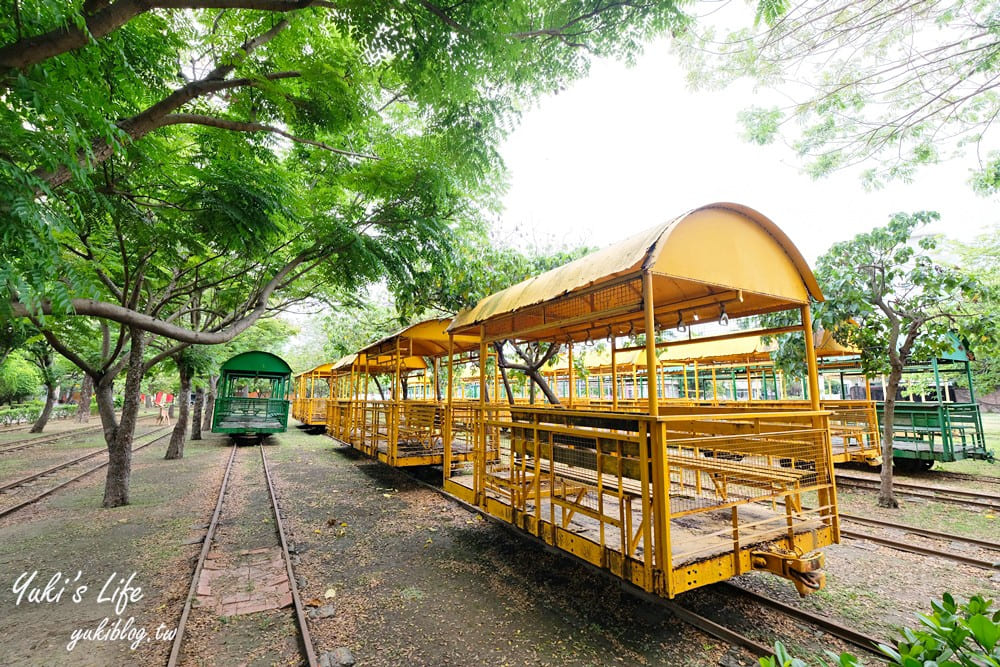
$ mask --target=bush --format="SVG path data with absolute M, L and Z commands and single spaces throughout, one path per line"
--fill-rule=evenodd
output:
M 920 625 L 916 628 L 904 628 L 898 631 L 901 638 L 894 646 L 879 645 L 878 649 L 888 658 L 888 664 L 897 667 L 1000 667 L 1000 610 L 994 606 L 994 602 L 977 595 L 963 603 L 957 603 L 950 594 L 945 593 L 941 602 L 931 601 L 932 614 L 919 614 Z M 761 667 L 807 667 L 807 663 L 789 655 L 782 643 L 776 642 L 774 655 L 759 659 Z M 826 652 L 832 662 L 820 661 L 824 665 L 835 665 L 839 667 L 853 667 L 862 664 L 855 656 L 845 653 L 839 655 Z
M 32 423 L 38 419 L 44 407 L 42 402 L 33 402 L 0 410 L 0 426 L 10 426 L 18 424 Z M 77 405 L 54 405 L 49 419 L 56 419 L 67 418 L 76 414 Z

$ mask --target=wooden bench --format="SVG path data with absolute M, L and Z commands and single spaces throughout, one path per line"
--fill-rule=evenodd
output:
M 437 406 L 428 404 L 407 404 L 402 412 L 398 432 L 398 443 L 418 443 L 425 449 L 432 449 L 436 438 L 440 441 L 440 433 L 438 429 L 441 420 L 437 416 Z

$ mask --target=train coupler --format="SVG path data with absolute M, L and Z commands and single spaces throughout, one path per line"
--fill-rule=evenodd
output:
M 755 551 L 751 553 L 751 560 L 753 569 L 767 571 L 792 581 L 801 597 L 819 590 L 825 586 L 826 579 L 823 571 L 825 560 L 822 552 L 814 552 L 810 554 L 804 555 L 788 551 Z

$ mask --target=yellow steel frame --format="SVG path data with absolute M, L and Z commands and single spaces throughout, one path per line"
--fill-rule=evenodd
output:
M 828 413 L 820 405 L 809 298 L 823 299 L 802 257 L 773 224 L 745 208 L 723 204 L 721 213 L 708 206 L 688 216 L 698 225 L 673 222 L 658 233 L 623 243 L 625 260 L 617 261 L 610 249 L 519 286 L 490 297 L 454 321 L 451 333 L 479 333 L 481 358 L 492 341 L 591 340 L 602 334 L 611 340 L 611 412 L 598 403 L 577 409 L 571 347 L 567 366 L 569 405 L 563 408 L 510 408 L 510 418 L 485 402 L 486 374 L 482 366 L 471 475 L 445 468 L 445 490 L 556 546 L 665 597 L 753 569 L 764 569 L 792 580 L 801 593 L 823 586 L 820 555 L 805 553 L 840 540 Z M 810 390 L 808 409 L 770 412 L 765 404 L 727 410 L 690 404 L 664 413 L 656 374 L 648 373 L 645 407 L 619 399 L 616 338 L 639 328 L 645 336 L 646 369 L 658 369 L 656 332 L 666 323 L 712 320 L 721 312 L 739 316 L 798 308 L 801 323 L 781 330 L 804 333 Z M 681 516 L 709 522 L 721 510 L 729 511 L 732 521 L 716 528 L 710 547 L 700 553 L 697 540 L 674 521 Z M 735 257 L 714 277 L 698 260 L 696 248 L 724 249 L 728 243 Z M 743 270 L 754 255 L 768 260 L 749 263 L 772 274 L 762 277 Z M 817 510 L 803 511 L 802 496 L 808 494 Z M 741 332 L 714 337 L 720 340 L 758 332 Z M 688 561 L 678 553 L 694 550 Z M 770 501 L 772 512 L 759 509 Z

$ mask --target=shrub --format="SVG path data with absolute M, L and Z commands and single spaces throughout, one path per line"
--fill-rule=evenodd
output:
M 888 659 L 888 664 L 897 667 L 1000 667 L 1000 610 L 994 606 L 994 602 L 977 595 L 963 603 L 957 603 L 950 594 L 944 593 L 941 602 L 931 601 L 932 613 L 917 615 L 920 623 L 916 628 L 903 628 L 899 630 L 900 640 L 893 646 L 882 644 L 877 647 Z M 760 659 L 760 667 L 807 667 L 807 663 L 791 656 L 780 642 L 776 642 L 774 655 Z M 827 651 L 827 656 L 833 662 L 821 661 L 826 666 L 853 667 L 862 664 L 857 657 L 846 653 L 838 655 Z
M 0 409 L 0 426 L 10 426 L 18 424 L 31 423 L 37 420 L 45 405 L 40 402 L 27 403 L 6 409 Z M 76 414 L 77 405 L 54 405 L 49 419 L 56 419 L 67 418 Z

